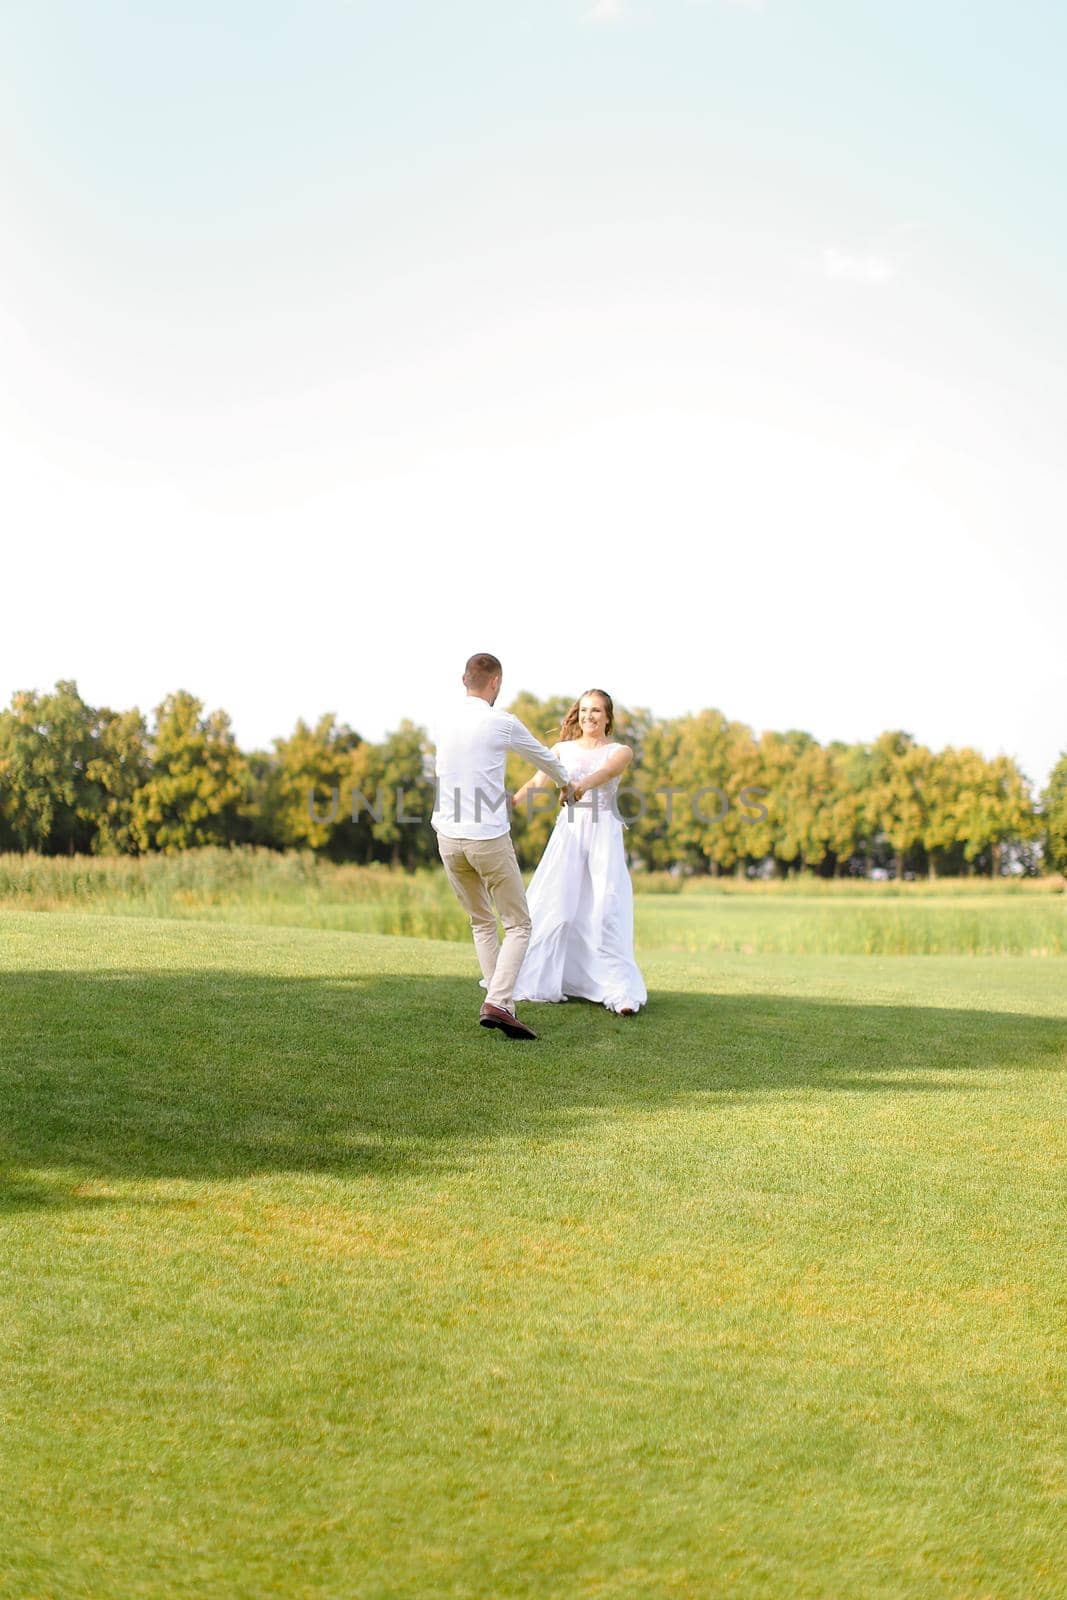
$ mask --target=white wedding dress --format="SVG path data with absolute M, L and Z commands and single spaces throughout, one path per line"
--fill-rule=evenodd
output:
M 632 887 L 626 863 L 623 840 L 624 825 L 614 803 L 620 780 L 617 776 L 590 790 L 577 806 L 561 808 L 548 843 L 526 893 L 532 921 L 532 935 L 514 992 L 515 1000 L 557 1002 L 573 997 L 601 1003 L 611 1011 L 637 1010 L 647 1002 L 647 989 L 634 959 Z M 612 743 L 588 750 L 572 739 L 552 747 L 574 782 L 599 769 L 620 746 Z

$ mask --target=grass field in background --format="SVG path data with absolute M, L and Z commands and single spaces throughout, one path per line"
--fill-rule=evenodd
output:
M 994 891 L 983 895 L 921 895 L 909 899 L 872 894 L 805 897 L 799 894 L 713 896 L 700 892 L 671 897 L 637 895 L 635 902 L 636 939 L 642 948 L 683 950 L 708 953 L 737 952 L 745 954 L 992 955 L 1061 956 L 1067 954 L 1067 900 L 1062 896 L 1012 896 Z
M 138 916 L 0 911 L 0 1138 L 0 1344 L 4 1360 L 0 1594 L 68 1600 L 451 1597 L 742 1597 L 746 1600 L 1051 1600 L 1062 1595 L 1065 1500 L 1064 1085 L 1067 1008 L 1062 962 L 1027 957 L 735 954 L 641 949 L 651 1003 L 631 1021 L 583 1004 L 523 1008 L 543 1037 L 527 1046 L 477 1028 L 476 962 L 468 944 Z M 720 899 L 686 895 L 662 904 L 680 917 L 719 914 Z
M 776 883 L 634 874 L 636 937 L 641 949 L 744 954 L 1067 954 L 1067 896 L 1062 879 L 1016 880 L 963 879 L 901 884 L 803 878 Z M 333 865 L 303 854 L 280 855 L 269 851 L 208 849 L 176 855 L 141 858 L 52 858 L 0 855 L 0 908 L 52 910 L 65 909 L 432 938 L 467 942 L 470 928 L 439 868 L 409 874 L 378 868 Z

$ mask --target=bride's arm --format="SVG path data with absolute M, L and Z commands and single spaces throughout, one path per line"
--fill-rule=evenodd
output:
M 619 746 L 601 767 L 579 781 L 574 790 L 574 798 L 579 801 L 590 789 L 598 786 L 620 775 L 632 761 L 633 753 L 631 747 Z

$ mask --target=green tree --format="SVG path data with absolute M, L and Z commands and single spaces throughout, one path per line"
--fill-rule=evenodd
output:
M 645 760 L 645 743 L 657 721 L 647 708 L 623 706 L 615 703 L 615 726 L 611 738 L 616 741 L 629 745 L 634 752 L 630 770 L 631 772 Z
M 274 750 L 256 749 L 244 755 L 247 776 L 245 789 L 233 835 L 237 842 L 277 850 L 283 849 L 281 813 L 282 807 L 278 761 Z
M 1041 800 L 1041 818 L 1043 830 L 1043 845 L 1046 864 L 1055 871 L 1067 874 L 1067 752 L 1064 752 L 1054 767 Z
M 96 713 L 94 753 L 87 767 L 87 776 L 94 788 L 91 801 L 92 819 L 95 824 L 91 847 L 96 854 L 137 853 L 139 843 L 132 827 L 136 797 L 150 776 L 147 727 L 138 708 L 118 713 L 105 708 Z
M 890 731 L 880 735 L 872 747 L 870 783 L 867 795 L 867 822 L 870 832 L 876 836 L 880 833 L 893 851 L 897 878 L 903 878 L 909 853 L 923 844 L 928 822 L 928 783 L 931 775 L 932 753 L 924 746 L 917 744 L 912 735 L 901 731 Z
M 82 699 L 73 680 L 60 680 L 51 694 L 20 690 L 13 695 L 11 707 L 0 714 L 0 813 L 7 838 L 18 850 L 36 850 L 46 854 L 89 852 L 96 829 L 95 812 L 96 791 L 89 770 L 95 754 L 97 734 L 95 713 Z
M 783 809 L 786 803 L 787 778 L 794 758 L 792 748 L 781 734 L 765 731 L 757 740 L 753 738 L 750 747 L 740 747 L 738 753 L 743 779 L 741 790 L 758 788 L 764 792 L 745 804 L 742 815 L 751 820 L 745 822 L 743 835 L 745 860 L 759 862 L 769 857 L 778 857 L 778 847 L 783 828 Z
M 202 845 L 231 843 L 240 837 L 242 807 L 249 789 L 248 762 L 236 745 L 228 715 L 219 709 L 205 716 L 202 702 L 183 689 L 167 697 L 156 710 L 154 728 L 150 743 L 151 771 L 146 783 L 135 792 L 130 829 L 138 849 L 171 852 Z
M 793 748 L 793 759 L 782 782 L 782 826 L 779 838 L 779 848 L 784 859 L 795 861 L 800 869 L 819 869 L 831 863 L 842 843 L 839 834 L 842 818 L 834 811 L 835 792 L 841 771 L 830 751 L 810 738 L 803 748 Z
M 966 749 L 959 753 L 959 779 L 954 808 L 956 840 L 962 847 L 963 858 L 968 870 L 984 856 L 988 858 L 990 874 L 998 873 L 1002 846 L 1010 839 L 1035 838 L 1040 826 L 1034 808 L 1027 781 L 1010 758 L 1001 755 L 988 762 L 977 751 Z
M 758 756 L 750 728 L 728 721 L 719 709 L 707 709 L 675 721 L 667 774 L 655 786 L 679 792 L 655 797 L 669 814 L 664 833 L 669 859 L 717 874 L 722 870 L 742 865 L 753 849 L 742 807 L 742 790 L 759 776 Z
M 927 818 L 923 841 L 927 855 L 928 874 L 931 878 L 958 873 L 964 864 L 962 832 L 963 815 L 969 805 L 968 792 L 981 786 L 984 764 L 983 758 L 973 749 L 947 746 L 934 755 L 929 779 Z
M 1040 835 L 1041 827 L 1029 781 L 1010 757 L 999 755 L 990 763 L 990 777 L 997 799 L 991 842 L 991 870 L 993 874 L 1000 874 L 1003 848 L 1009 842 L 1023 842 L 1036 839 Z
M 813 736 L 799 729 L 783 732 L 767 731 L 763 733 L 751 754 L 741 762 L 745 780 L 740 789 L 756 785 L 766 792 L 751 803 L 765 812 L 763 819 L 746 825 L 744 831 L 745 848 L 750 859 L 761 860 L 771 856 L 780 875 L 793 866 L 799 870 L 803 863 L 805 820 L 794 812 L 798 801 L 804 794 L 804 781 L 794 776 L 798 761 L 814 743 Z M 751 805 L 746 814 L 752 815 Z
M 768 814 L 769 788 L 765 781 L 760 746 L 751 728 L 744 723 L 730 721 L 726 731 L 726 776 L 725 793 L 730 805 L 720 823 L 716 824 L 712 844 L 713 858 L 721 870 L 731 869 L 742 878 L 750 861 L 762 859 L 764 852 L 758 831 L 765 821 L 759 813 Z M 722 797 L 710 796 L 709 813 L 714 814 L 723 809 Z
M 724 759 L 721 771 L 710 779 L 722 793 L 709 795 L 701 805 L 709 815 L 722 815 L 706 835 L 705 851 L 717 871 L 733 870 L 738 876 L 743 876 L 749 861 L 762 859 L 763 853 L 758 831 L 762 824 L 761 812 L 770 815 L 771 787 L 767 780 L 760 746 L 750 726 L 729 720 L 726 725 Z
M 313 729 L 300 718 L 289 738 L 274 739 L 274 753 L 263 803 L 269 817 L 271 838 L 283 847 L 304 847 L 343 858 L 354 853 L 351 817 L 351 793 L 356 778 L 353 756 L 363 741 L 347 724 L 338 724 L 334 713 L 321 715 Z
M 624 842 L 630 856 L 650 870 L 665 870 L 681 858 L 675 855 L 675 843 L 671 836 L 672 812 L 680 801 L 677 795 L 668 807 L 664 791 L 673 783 L 677 783 L 675 768 L 682 736 L 682 719 L 663 719 L 646 724 L 640 731 L 640 752 L 625 774 L 625 788 L 633 790 L 637 799 L 627 796 L 619 802 L 620 815 L 628 821 Z
M 866 746 L 833 741 L 826 747 L 833 767 L 827 811 L 827 837 L 834 873 L 838 876 L 847 875 L 852 860 L 864 849 L 864 798 L 869 778 L 870 754 Z
M 433 784 L 426 730 L 406 719 L 380 743 L 363 743 L 351 754 L 353 784 L 370 809 L 359 804 L 353 835 L 358 860 L 384 860 L 410 870 L 435 858 L 436 850 L 429 818 L 432 807 Z

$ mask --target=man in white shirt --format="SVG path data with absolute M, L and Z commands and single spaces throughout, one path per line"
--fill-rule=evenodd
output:
M 510 1038 L 535 1039 L 536 1033 L 516 1018 L 512 994 L 530 937 L 531 924 L 524 889 L 511 838 L 508 796 L 505 789 L 505 761 L 512 750 L 545 772 L 568 794 L 567 770 L 511 713 L 494 709 L 502 681 L 502 663 L 494 656 L 481 652 L 468 659 L 463 677 L 467 697 L 436 728 L 436 797 L 432 820 L 446 874 L 469 919 L 488 995 L 478 1018 L 482 1026 L 501 1029 Z M 504 927 L 503 944 L 497 936 L 497 913 Z

